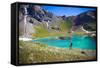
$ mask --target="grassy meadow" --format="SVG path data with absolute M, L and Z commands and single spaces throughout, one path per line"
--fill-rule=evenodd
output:
M 38 63 L 49 62 L 65 61 L 74 61 L 85 60 L 89 60 L 93 59 L 91 60 L 95 59 L 95 50 L 84 50 L 76 49 L 62 48 L 53 47 L 46 45 L 38 43 L 35 43 L 30 41 L 24 42 L 26 41 L 20 41 L 19 44 L 19 63 L 22 64 Z M 87 54 L 83 54 L 80 52 L 84 51 L 88 53 L 90 54 L 85 55 Z M 94 56 L 93 54 L 94 52 Z

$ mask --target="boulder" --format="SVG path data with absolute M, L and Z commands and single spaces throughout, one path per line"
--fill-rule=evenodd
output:
M 67 38 L 65 37 L 62 36 L 58 37 L 58 39 L 65 40 Z

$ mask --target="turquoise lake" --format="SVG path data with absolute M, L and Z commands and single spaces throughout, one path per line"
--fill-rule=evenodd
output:
M 88 36 L 73 36 L 72 41 L 72 45 L 73 43 L 72 48 L 86 49 L 90 49 L 95 50 L 96 48 L 96 41 L 92 38 Z M 59 39 L 55 39 L 55 37 L 51 37 L 47 38 L 40 38 L 42 39 L 33 40 L 33 42 L 37 42 L 43 44 L 48 44 L 46 45 L 51 46 L 63 48 L 69 48 L 70 44 L 70 40 L 71 39 L 67 38 L 63 40 Z

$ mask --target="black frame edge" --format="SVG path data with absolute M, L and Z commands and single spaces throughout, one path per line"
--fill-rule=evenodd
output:
M 18 12 L 17 3 L 12 3 L 11 6 L 11 64 L 17 66 L 18 66 L 18 52 L 17 54 L 18 50 L 17 52 L 18 48 L 17 45 L 18 47 L 17 40 L 18 42 L 17 37 L 17 22 Z

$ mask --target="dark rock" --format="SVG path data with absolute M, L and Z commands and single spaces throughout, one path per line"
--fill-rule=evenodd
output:
M 85 51 L 81 51 L 82 54 L 87 55 Z
M 66 20 L 67 18 L 64 14 L 62 17 L 63 20 Z
M 59 37 L 59 39 L 64 40 L 67 38 L 65 37 Z

